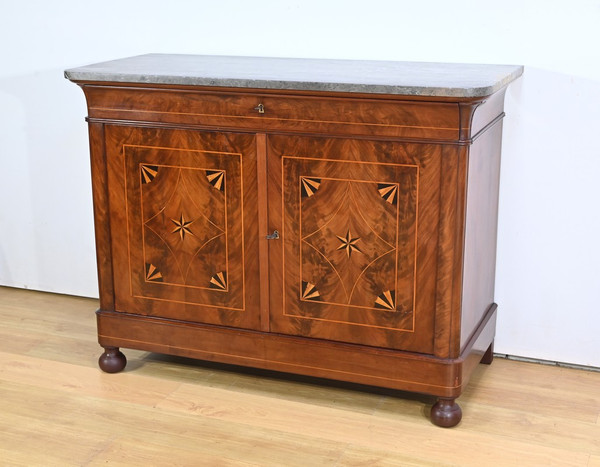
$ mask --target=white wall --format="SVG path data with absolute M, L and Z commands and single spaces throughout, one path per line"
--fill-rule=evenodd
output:
M 406 1 L 299 0 L 213 1 L 153 0 L 85 2 L 79 0 L 0 2 L 0 284 L 88 296 L 97 296 L 87 138 L 84 96 L 78 88 L 62 78 L 62 69 L 119 57 L 154 52 L 525 64 L 525 77 L 511 85 L 507 94 L 502 175 L 496 298 L 500 309 L 496 346 L 498 352 L 600 367 L 600 346 L 596 344 L 600 322 L 599 291 L 600 239 L 600 152 L 596 142 L 600 128 L 600 0 Z

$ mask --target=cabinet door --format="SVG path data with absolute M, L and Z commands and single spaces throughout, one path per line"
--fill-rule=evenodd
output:
M 249 328 L 259 328 L 257 237 L 256 143 L 254 136 L 227 133 L 110 126 L 105 127 L 110 224 L 116 311 Z
M 280 231 L 280 240 L 269 241 L 271 300 L 270 304 L 271 330 L 275 332 L 429 353 L 433 351 L 436 274 L 436 256 L 438 237 L 440 171 L 442 146 L 359 140 L 271 136 L 268 145 L 269 190 L 268 195 L 269 227 Z

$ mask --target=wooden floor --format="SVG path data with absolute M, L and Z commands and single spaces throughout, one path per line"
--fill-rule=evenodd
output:
M 431 400 L 427 397 L 329 384 L 309 378 L 296 378 L 128 350 L 124 351 L 129 361 L 125 372 L 112 375 L 101 373 L 96 364 L 100 351 L 94 334 L 97 301 L 0 287 L 0 466 L 71 466 L 128 465 L 153 466 L 434 466 L 600 466 L 600 373 L 496 359 L 491 366 L 480 365 L 460 401 L 464 420 L 453 430 L 434 427 L 426 417 Z

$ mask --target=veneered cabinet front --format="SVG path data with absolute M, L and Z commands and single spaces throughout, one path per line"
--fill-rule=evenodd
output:
M 444 145 L 282 135 L 263 135 L 267 152 L 253 135 L 227 132 L 160 129 L 106 125 L 105 130 L 109 206 L 116 311 L 272 332 L 434 354 L 439 230 Z M 267 261 L 269 322 L 260 322 L 267 317 L 260 307 L 260 261 Z M 280 238 L 268 241 L 268 255 L 259 256 L 259 241 L 276 229 Z M 266 174 L 257 175 L 257 157 L 266 159 Z M 259 201 L 267 205 L 265 222 L 258 221 Z M 257 228 L 266 222 L 268 229 L 262 233 Z M 266 187 L 258 187 L 258 180 L 266 180 Z
M 222 132 L 210 132 L 141 128 L 107 125 L 105 131 L 112 250 L 116 310 L 198 322 L 259 329 L 258 292 L 256 165 L 256 145 L 254 136 Z
M 282 333 L 428 353 L 433 352 L 439 206 L 439 191 L 442 147 L 438 145 L 414 144 L 360 140 L 270 136 L 268 147 L 269 173 L 269 226 L 280 231 L 280 240 L 270 242 L 271 331 Z

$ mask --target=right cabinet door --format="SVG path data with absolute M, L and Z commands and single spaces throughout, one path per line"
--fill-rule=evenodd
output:
M 273 332 L 428 353 L 433 353 L 436 295 L 437 250 L 440 212 L 439 207 L 441 168 L 443 146 L 435 145 L 351 139 L 284 136 L 270 136 L 267 145 L 268 169 L 268 204 L 269 228 L 280 232 L 280 240 L 269 241 L 270 275 L 270 327 Z

